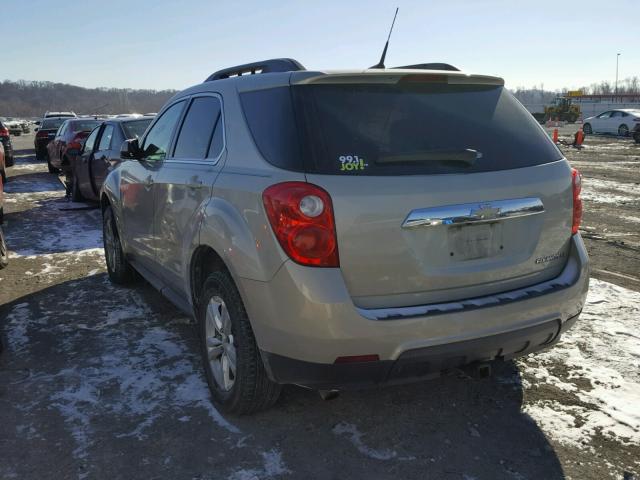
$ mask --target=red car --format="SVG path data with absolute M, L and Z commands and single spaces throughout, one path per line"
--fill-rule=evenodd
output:
M 3 145 L 0 142 L 0 179 L 5 184 L 7 179 L 6 174 L 6 158 Z
M 49 171 L 53 173 L 61 169 L 65 174 L 69 173 L 70 164 L 71 160 L 79 154 L 82 148 L 83 143 L 86 138 L 93 129 L 102 123 L 102 120 L 90 118 L 72 118 L 65 121 L 59 128 L 53 140 L 48 143 L 47 147 Z
M 8 263 L 8 250 L 5 241 L 4 234 L 2 229 L 3 217 L 3 180 L 0 176 L 0 269 L 4 268 Z M 0 165 L 4 165 L 5 161 L 4 147 L 0 142 Z

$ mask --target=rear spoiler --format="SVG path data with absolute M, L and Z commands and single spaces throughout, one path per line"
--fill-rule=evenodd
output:
M 359 72 L 318 72 L 304 71 L 292 73 L 290 80 L 291 84 L 387 84 L 410 83 L 442 83 L 454 85 L 487 85 L 504 86 L 504 79 L 499 77 L 470 74 L 455 71 L 404 69 L 395 69 L 380 70 L 372 69 Z

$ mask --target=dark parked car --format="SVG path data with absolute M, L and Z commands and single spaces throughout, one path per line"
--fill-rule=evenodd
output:
M 42 120 L 35 136 L 34 142 L 34 146 L 36 154 L 36 158 L 39 160 L 43 160 L 47 158 L 47 147 L 50 141 L 52 141 L 56 135 L 56 133 L 60 127 L 69 117 L 50 117 Z M 53 168 L 50 165 L 50 171 L 53 172 Z
M 106 121 L 92 131 L 86 139 L 81 155 L 71 160 L 70 177 L 68 176 L 69 187 L 74 201 L 79 201 L 83 199 L 98 200 L 100 189 L 110 169 L 121 161 L 120 150 L 124 140 L 141 137 L 154 117 L 130 117 L 128 118 L 116 118 Z
M 2 229 L 3 217 L 3 178 L 0 178 L 0 269 L 4 268 L 8 263 L 8 250 L 5 241 L 4 234 Z M 4 149 L 0 143 L 0 164 L 3 164 L 5 160 Z
M 6 183 L 7 178 L 6 173 L 6 163 L 4 151 L 4 146 L 3 148 L 2 143 L 0 143 L 0 178 L 4 184 L 5 183 Z
M 8 128 L 0 120 L 0 142 L 3 146 L 5 157 L 5 166 L 8 167 L 13 166 L 14 162 L 14 158 L 13 154 L 12 145 Z
M 51 142 L 47 146 L 47 159 L 50 173 L 61 169 L 65 174 L 69 173 L 71 159 L 80 154 L 84 141 L 92 130 L 101 123 L 101 120 L 86 118 L 70 118 L 63 122 Z M 44 123 L 48 122 L 45 118 Z

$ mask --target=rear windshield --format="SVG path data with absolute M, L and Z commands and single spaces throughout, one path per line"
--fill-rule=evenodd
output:
M 85 132 L 83 131 L 89 132 L 102 123 L 102 120 L 86 120 L 81 121 L 74 121 L 70 122 L 70 127 L 73 132 Z
M 354 84 L 336 85 L 304 85 L 241 93 L 243 109 L 256 144 L 267 161 L 282 168 L 313 173 L 351 175 L 409 175 L 483 172 L 533 166 L 559 160 L 562 155 L 526 109 L 502 86 L 430 84 L 413 84 L 388 85 Z
M 58 129 L 62 124 L 64 122 L 68 119 L 66 118 L 54 118 L 50 119 L 47 119 L 43 120 L 41 125 L 41 129 Z
M 146 129 L 153 119 L 149 118 L 150 119 L 139 120 L 127 122 L 123 122 L 122 125 L 125 135 L 127 139 L 140 138 Z

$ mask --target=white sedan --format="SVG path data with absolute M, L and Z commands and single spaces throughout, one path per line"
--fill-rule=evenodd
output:
M 640 121 L 640 109 L 618 109 L 606 111 L 596 116 L 590 117 L 584 120 L 583 127 L 584 134 L 601 133 L 615 134 L 623 136 L 628 136 L 629 132 L 633 131 L 635 127 Z

